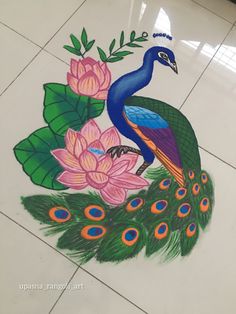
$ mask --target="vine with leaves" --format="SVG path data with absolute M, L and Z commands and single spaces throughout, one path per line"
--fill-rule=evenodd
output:
M 107 54 L 101 47 L 97 46 L 97 50 L 99 54 L 101 61 L 113 63 L 123 60 L 125 56 L 133 54 L 133 51 L 127 50 L 127 47 L 132 48 L 139 48 L 144 47 L 139 44 L 148 40 L 148 33 L 144 31 L 141 35 L 137 36 L 135 31 L 132 31 L 129 36 L 129 40 L 125 42 L 125 34 L 122 30 L 118 40 L 114 38 L 109 46 Z M 94 46 L 95 40 L 88 40 L 88 36 L 84 27 L 79 40 L 74 34 L 70 34 L 71 41 L 73 46 L 65 45 L 64 48 L 70 52 L 74 54 L 83 58 L 88 51 Z M 126 48 L 126 51 L 121 49 Z

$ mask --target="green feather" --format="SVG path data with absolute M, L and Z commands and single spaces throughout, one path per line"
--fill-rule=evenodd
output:
M 148 231 L 147 241 L 146 248 L 146 256 L 149 256 L 156 252 L 157 252 L 162 248 L 168 243 L 171 232 L 170 231 L 170 224 L 168 219 L 161 219 L 157 220 L 149 226 Z M 160 223 L 166 223 L 168 227 L 168 231 L 165 237 L 161 239 L 156 238 L 155 235 L 155 230 Z
M 163 259 L 165 261 L 170 261 L 177 257 L 181 253 L 180 242 L 180 233 L 179 231 L 175 231 L 171 233 L 169 240 L 162 253 Z
M 68 205 L 65 200 L 62 194 L 56 195 L 37 195 L 26 197 L 21 198 L 23 206 L 35 219 L 41 221 L 39 222 L 48 226 L 41 228 L 45 231 L 45 235 L 52 235 L 61 232 L 65 231 L 76 223 L 76 217 L 69 209 Z M 60 223 L 56 222 L 52 220 L 49 214 L 50 209 L 55 207 L 62 207 L 68 209 L 71 215 L 70 220 Z
M 120 262 L 126 259 L 131 258 L 135 256 L 139 253 L 146 243 L 146 234 L 144 228 L 139 224 L 135 222 L 119 222 L 118 224 L 114 224 L 110 230 L 108 235 L 104 238 L 99 247 L 97 253 L 96 257 L 98 261 L 103 262 Z M 137 241 L 134 245 L 130 246 L 127 245 L 122 242 L 122 233 L 128 228 L 136 228 L 139 232 L 139 236 Z
M 49 210 L 54 207 L 58 206 L 67 207 L 67 205 L 62 195 L 57 194 L 59 195 L 37 195 L 26 197 L 22 197 L 21 199 L 24 207 L 35 219 L 40 221 L 41 223 L 53 225 L 55 222 L 50 218 L 49 214 Z
M 208 181 L 206 184 L 202 184 L 202 191 L 199 198 L 198 198 L 197 217 L 197 219 L 202 229 L 205 229 L 209 222 L 211 218 L 214 204 L 214 192 L 213 183 L 211 179 L 209 174 L 205 171 L 202 171 L 201 174 L 204 172 L 208 177 Z M 209 207 L 207 211 L 203 212 L 200 209 L 200 203 L 203 198 L 208 198 L 209 200 Z
M 89 260 L 95 256 L 97 250 L 101 243 L 102 239 L 92 240 L 88 240 L 84 239 L 81 235 L 81 229 L 87 225 L 78 223 L 77 224 L 70 227 L 58 240 L 57 247 L 60 249 L 66 249 L 72 251 L 72 253 L 68 254 L 78 259 L 81 264 L 88 262 Z
M 174 232 L 174 230 L 178 230 L 182 229 L 185 225 L 193 219 L 194 215 L 194 209 L 191 205 L 191 202 L 187 202 L 190 204 L 191 208 L 190 213 L 185 217 L 179 217 L 178 214 L 178 208 L 176 208 L 175 213 L 172 218 L 171 223 L 171 228 Z M 178 204 L 181 206 L 185 203 L 183 201 L 182 204 Z
M 145 200 L 147 199 L 146 193 L 147 192 L 142 190 L 137 193 L 132 195 L 128 197 L 124 204 L 121 205 L 116 207 L 109 211 L 109 219 L 116 223 L 120 221 L 124 221 L 128 220 L 133 219 L 136 221 L 140 221 L 140 216 L 141 218 L 143 211 L 144 213 L 147 209 L 147 205 Z M 128 211 L 127 207 L 132 200 L 136 199 L 139 198 L 143 200 L 143 205 L 142 205 L 136 210 L 132 211 Z
M 182 229 L 180 236 L 180 237 L 181 255 L 184 256 L 189 254 L 195 245 L 197 241 L 199 234 L 199 229 L 197 223 L 196 226 L 196 232 L 192 237 L 188 237 L 186 234 L 187 226 L 184 226 L 186 227 Z
M 108 216 L 109 210 L 109 206 L 102 200 L 100 196 L 94 193 L 84 194 L 86 193 L 79 193 L 73 194 L 63 193 L 64 198 L 69 207 L 71 212 L 75 214 L 79 221 L 83 221 L 85 223 L 90 223 L 91 221 L 85 215 L 85 208 L 92 205 L 98 206 L 104 209 L 105 214 L 105 218 L 102 220 L 106 222 L 109 218 Z

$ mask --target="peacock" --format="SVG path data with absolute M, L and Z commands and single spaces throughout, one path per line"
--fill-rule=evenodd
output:
M 146 177 L 152 181 L 148 189 L 139 191 L 135 194 L 130 195 L 124 203 L 116 207 L 108 205 L 98 194 L 90 192 L 70 194 L 65 192 L 54 195 L 39 195 L 21 198 L 23 205 L 37 220 L 46 225 L 46 234 L 62 233 L 57 244 L 58 248 L 69 250 L 71 256 L 78 259 L 82 265 L 93 258 L 100 262 L 119 262 L 136 256 L 142 249 L 147 257 L 157 253 L 167 260 L 171 260 L 179 255 L 184 256 L 188 255 L 196 244 L 201 229 L 205 229 L 210 220 L 214 203 L 214 189 L 210 175 L 204 170 L 202 170 L 197 140 L 194 131 L 186 117 L 179 110 L 159 100 L 133 95 L 151 81 L 155 61 L 170 68 L 178 74 L 174 53 L 166 47 L 156 46 L 146 50 L 141 67 L 130 73 L 123 75 L 111 85 L 108 93 L 107 108 L 110 119 L 121 134 L 135 143 L 138 147 L 121 146 L 111 147 L 107 152 L 113 158 L 119 158 L 122 154 L 131 153 L 140 155 L 145 159 L 135 174 L 141 176 L 147 168 Z M 155 157 L 163 164 L 157 168 L 147 169 L 153 162 Z

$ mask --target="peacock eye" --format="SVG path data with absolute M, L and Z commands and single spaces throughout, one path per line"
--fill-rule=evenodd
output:
M 158 55 L 159 57 L 168 62 L 169 59 L 167 54 L 163 52 L 159 52 Z

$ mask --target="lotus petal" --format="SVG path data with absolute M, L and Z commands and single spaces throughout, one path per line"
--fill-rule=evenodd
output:
M 92 66 L 97 63 L 97 61 L 90 57 L 85 57 L 87 58 L 83 58 L 81 61 L 84 66 L 88 64 Z
M 120 136 L 119 135 L 115 127 L 112 127 L 103 132 L 100 138 L 100 140 L 104 147 L 106 151 L 111 147 L 113 146 L 117 146 L 121 144 Z
M 83 169 L 87 172 L 91 171 L 95 171 L 97 167 L 97 160 L 95 156 L 90 152 L 87 150 L 86 150 L 80 155 L 79 160 L 80 164 Z
M 78 63 L 75 59 L 71 59 L 70 67 L 72 75 L 75 77 L 78 77 Z
M 141 177 L 138 176 L 134 174 L 126 172 L 126 173 L 121 174 L 121 175 L 110 178 L 110 183 L 116 186 L 125 188 L 126 189 L 139 189 L 149 185 L 148 181 L 147 181 Z
M 102 69 L 104 73 L 105 77 L 104 81 L 100 87 L 100 90 L 105 90 L 109 88 L 111 81 L 111 73 L 106 64 L 107 63 L 103 63 L 101 66 Z
M 74 93 L 75 92 L 77 95 L 78 93 L 78 82 L 77 78 L 76 78 L 69 73 L 67 73 L 67 80 L 68 84 Z
M 108 90 L 104 90 L 102 91 L 98 91 L 98 93 L 96 93 L 93 97 L 93 98 L 102 100 L 106 100 L 108 96 Z
M 92 187 L 100 190 L 100 189 L 104 188 L 108 181 L 108 177 L 105 173 L 99 172 L 95 171 L 97 172 L 88 172 L 86 178 L 87 181 L 90 186 L 92 186 Z
M 99 141 L 101 140 L 95 140 L 94 142 L 90 143 L 87 149 L 89 149 L 87 150 L 91 152 L 98 158 L 99 158 L 103 155 L 105 154 L 105 150 L 101 142 Z
M 99 81 L 96 75 L 90 70 L 82 76 L 78 83 L 78 90 L 79 94 L 90 96 L 92 96 L 96 94 L 99 90 L 100 86 Z
M 72 173 L 68 171 L 64 171 L 57 179 L 57 181 L 66 186 L 74 189 L 79 190 L 84 189 L 88 185 L 86 181 L 86 174 L 84 173 Z
M 78 160 L 70 153 L 65 149 L 54 149 L 56 150 L 52 150 L 51 153 L 58 161 L 63 168 L 70 171 L 75 172 L 81 172 L 82 170 L 81 166 Z
M 99 139 L 101 135 L 101 131 L 97 124 L 96 123 L 93 119 L 90 119 L 83 127 L 80 132 L 80 133 L 86 140 L 88 144 L 89 144 Z
M 118 164 L 122 161 L 124 161 L 128 162 L 128 164 L 127 171 L 131 170 L 136 164 L 138 159 L 138 155 L 137 154 L 129 153 L 128 154 L 124 154 L 119 157 L 117 157 L 114 161 L 114 165 Z
M 119 205 L 123 203 L 125 201 L 127 193 L 125 189 L 118 187 L 115 186 L 109 183 L 100 191 L 100 192 L 104 200 L 109 203 L 115 205 Z
M 102 69 L 98 63 L 96 63 L 95 65 L 94 63 L 93 70 L 93 71 L 96 75 L 99 81 L 100 85 L 102 85 L 105 79 L 105 77 L 104 73 Z
M 113 167 L 109 170 L 108 174 L 110 175 L 108 176 L 117 176 L 125 172 L 125 170 L 126 172 L 129 164 L 128 161 L 121 161 L 121 162 L 116 164 L 115 166 L 113 163 Z
M 82 79 L 81 78 L 85 73 L 85 71 L 86 73 L 85 68 L 81 61 L 79 59 L 77 66 L 78 79 Z
M 98 164 L 97 171 L 104 172 L 104 173 L 108 173 L 108 171 L 112 168 L 113 162 L 112 158 L 108 155 L 105 155 L 105 156 L 99 159 Z

